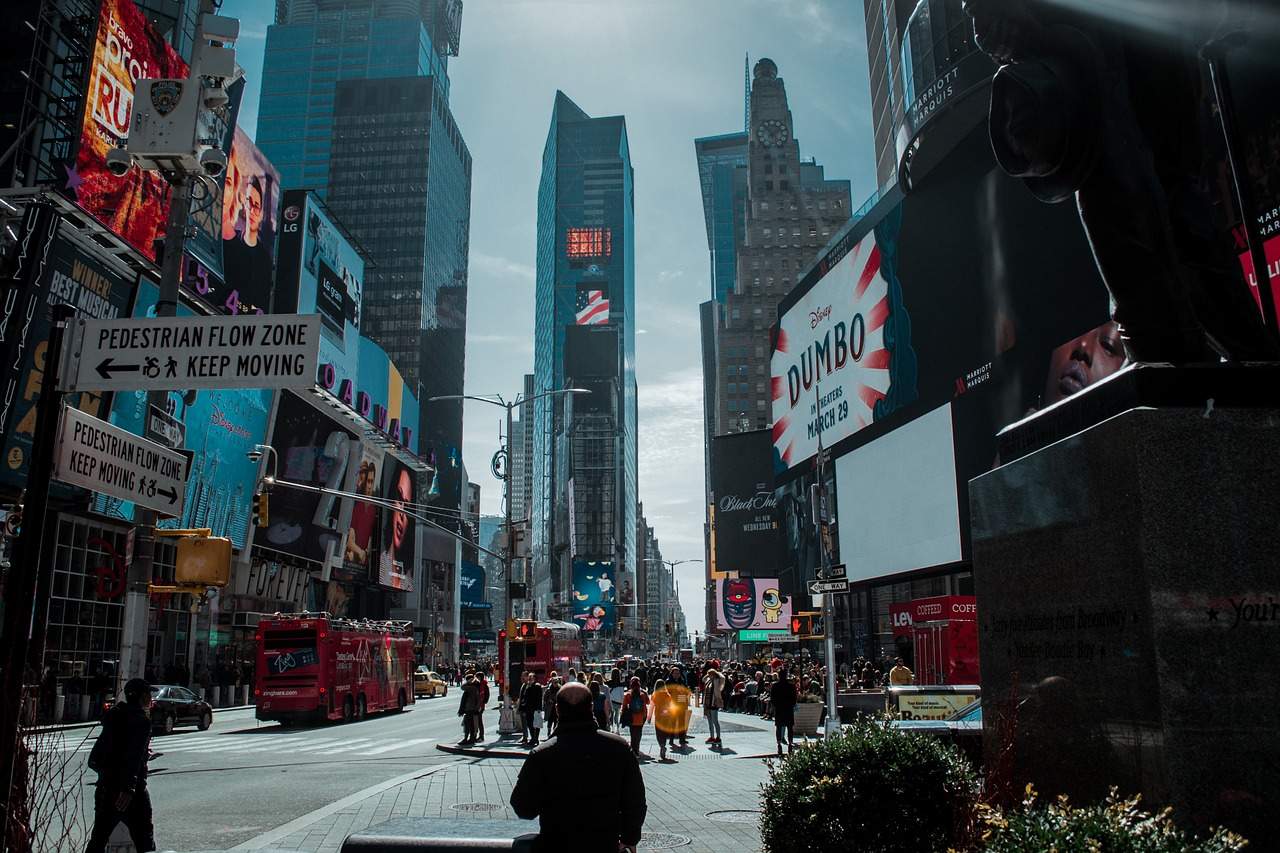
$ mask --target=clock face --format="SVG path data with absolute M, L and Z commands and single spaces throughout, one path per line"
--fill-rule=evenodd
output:
M 776 120 L 769 120 L 762 123 L 757 130 L 757 138 L 759 142 L 767 147 L 773 147 L 785 144 L 789 137 L 788 129 L 783 122 Z

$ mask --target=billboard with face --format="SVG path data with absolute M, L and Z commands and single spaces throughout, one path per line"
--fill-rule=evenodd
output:
M 410 468 L 394 456 L 388 455 L 384 460 L 381 497 L 395 505 L 395 509 L 382 508 L 381 512 L 383 520 L 378 558 L 379 583 L 388 588 L 411 592 L 415 587 L 416 568 L 415 559 L 415 523 L 413 517 L 404 511 L 405 507 L 416 502 L 416 480 Z
M 378 552 L 379 534 L 379 506 L 369 503 L 354 500 L 344 552 L 344 561 L 347 566 L 367 574 L 371 568 L 373 556 Z M 374 497 L 380 496 L 381 476 L 385 455 L 378 446 L 364 442 L 356 475 L 354 490 L 358 494 Z
M 716 624 L 717 628 L 734 630 L 755 629 L 788 630 L 792 612 L 791 600 L 780 593 L 780 586 L 777 578 L 730 578 L 716 581 Z
M 236 127 L 225 173 L 222 204 L 223 265 L 227 294 L 221 308 L 229 313 L 292 313 L 292 306 L 271 306 L 271 299 L 280 194 L 280 179 L 277 171 L 242 129 Z
M 605 637 L 613 634 L 615 624 L 616 588 L 613 562 L 576 560 L 573 564 L 572 593 L 573 601 L 573 620 L 580 628 L 584 636 Z
M 106 169 L 106 154 L 128 136 L 136 81 L 145 78 L 186 78 L 188 65 L 146 19 L 133 0 L 102 0 L 92 61 L 86 93 L 83 123 L 74 169 L 69 173 L 67 188 L 81 207 L 151 260 L 155 258 L 155 241 L 163 236 L 169 209 L 169 187 L 159 174 L 135 167 L 119 178 Z
M 356 436 L 333 419 L 291 392 L 281 392 L 271 442 L 278 454 L 278 475 L 281 479 L 337 490 L 345 488 Z M 343 554 L 342 541 L 348 529 L 343 523 L 341 502 L 332 494 L 318 494 L 295 489 L 277 488 L 270 495 L 269 527 L 256 530 L 253 544 L 322 563 L 330 554 Z

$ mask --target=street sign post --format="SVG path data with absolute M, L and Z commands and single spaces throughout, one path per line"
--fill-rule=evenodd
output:
M 847 593 L 849 588 L 849 582 L 846 580 L 833 580 L 823 581 L 815 580 L 808 583 L 808 588 L 811 595 L 819 595 L 829 593 Z
M 827 567 L 821 574 L 821 579 L 828 580 L 842 580 L 847 578 L 847 571 L 845 563 Z
M 188 465 L 185 455 L 86 414 L 68 406 L 63 412 L 53 478 L 59 481 L 132 502 L 166 516 L 180 516 L 184 506 Z
M 146 432 L 148 438 L 159 439 L 165 446 L 175 449 L 182 448 L 185 443 L 185 424 L 181 421 L 156 406 L 149 406 L 149 414 Z
M 251 388 L 310 388 L 317 378 L 320 315 L 240 315 L 236 316 L 179 317 L 109 320 L 79 319 L 73 326 L 73 339 L 66 358 L 64 391 L 167 390 Z

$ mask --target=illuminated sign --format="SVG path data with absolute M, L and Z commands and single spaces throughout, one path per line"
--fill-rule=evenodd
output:
M 566 230 L 566 256 L 572 259 L 607 258 L 611 256 L 611 229 L 599 227 L 573 227 Z

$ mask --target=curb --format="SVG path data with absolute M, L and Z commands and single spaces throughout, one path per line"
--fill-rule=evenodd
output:
M 482 758 L 525 758 L 529 753 L 525 751 L 513 749 L 503 749 L 477 748 L 469 746 L 465 747 L 452 744 L 446 744 L 436 743 L 435 748 L 440 751 L 450 754 Z
M 42 734 L 54 732 L 90 728 L 100 725 L 101 719 L 88 721 L 39 727 L 29 730 L 36 734 Z M 254 705 L 244 705 L 211 709 L 214 714 L 230 711 L 248 710 L 257 707 Z

